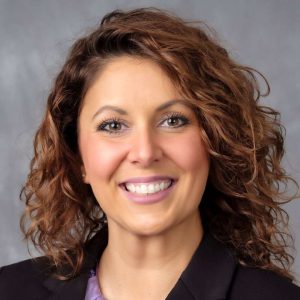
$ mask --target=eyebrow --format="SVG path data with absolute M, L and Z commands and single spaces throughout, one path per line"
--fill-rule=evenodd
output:
M 172 99 L 162 104 L 158 107 L 157 107 L 155 111 L 158 112 L 159 112 L 168 108 L 176 104 L 180 104 L 186 106 L 191 109 L 195 108 L 194 107 L 192 104 L 185 100 L 181 99 Z M 124 110 L 118 107 L 110 105 L 105 105 L 98 109 L 94 115 L 93 114 L 92 120 L 98 115 L 102 113 L 103 111 L 107 110 L 111 110 L 116 112 L 120 114 L 121 115 L 128 115 L 128 113 Z

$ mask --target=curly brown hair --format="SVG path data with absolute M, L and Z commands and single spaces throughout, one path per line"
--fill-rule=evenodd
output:
M 71 270 L 67 277 L 75 276 L 81 268 L 84 255 L 83 247 L 86 241 L 105 224 L 106 220 L 89 186 L 83 183 L 80 166 L 82 162 L 77 143 L 77 123 L 83 98 L 96 76 L 109 61 L 122 55 L 136 56 L 152 60 L 163 69 L 185 98 L 193 104 L 201 126 L 202 133 L 211 161 L 209 180 L 199 209 L 205 230 L 232 249 L 237 261 L 242 264 L 272 270 L 288 278 L 293 278 L 289 269 L 293 259 L 287 248 L 293 241 L 287 229 L 288 217 L 281 205 L 296 197 L 286 195 L 288 183 L 295 181 L 286 174 L 280 163 L 284 153 L 284 129 L 280 123 L 279 113 L 271 108 L 259 104 L 259 99 L 269 93 L 269 86 L 262 74 L 249 67 L 241 65 L 232 60 L 209 28 L 203 22 L 187 22 L 168 12 L 153 8 L 143 8 L 125 12 L 117 10 L 104 16 L 99 27 L 74 43 L 49 95 L 45 115 L 34 139 L 34 156 L 31 162 L 29 175 L 19 197 L 26 202 L 26 208 L 21 220 L 21 227 L 27 240 L 31 240 L 35 246 L 45 254 L 56 267 L 69 266 Z M 266 84 L 267 92 L 263 95 L 259 86 L 258 74 Z

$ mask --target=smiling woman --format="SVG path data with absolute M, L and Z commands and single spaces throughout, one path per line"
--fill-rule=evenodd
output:
M 261 95 L 254 70 L 236 63 L 211 35 L 206 26 L 192 24 L 159 9 L 138 9 L 126 12 L 115 11 L 105 16 L 97 29 L 75 42 L 49 96 L 45 116 L 35 138 L 35 152 L 28 179 L 21 193 L 27 207 L 20 222 L 26 238 L 44 252 L 45 256 L 1 268 L 0 279 L 0 294 L 6 299 L 153 299 L 232 299 L 300 299 L 300 289 L 293 284 L 290 269 L 292 258 L 288 251 L 289 233 L 282 230 L 287 224 L 287 216 L 280 204 L 293 200 L 279 188 L 294 180 L 287 176 L 280 163 L 284 152 L 282 128 L 277 111 L 259 104 Z M 19 288 L 13 288 L 17 279 Z

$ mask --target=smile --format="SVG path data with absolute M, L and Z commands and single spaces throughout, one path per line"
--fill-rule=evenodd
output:
M 134 178 L 130 180 L 124 182 L 119 185 L 126 198 L 131 201 L 138 204 L 150 204 L 162 201 L 170 194 L 176 184 L 177 180 L 169 177 L 161 176 L 151 176 L 153 177 L 141 178 Z
M 137 194 L 145 195 L 148 194 L 154 194 L 161 191 L 165 190 L 171 186 L 172 184 L 172 180 L 168 179 L 170 180 L 159 181 L 151 183 L 141 183 L 137 184 L 129 183 L 125 183 L 124 185 L 127 191 Z

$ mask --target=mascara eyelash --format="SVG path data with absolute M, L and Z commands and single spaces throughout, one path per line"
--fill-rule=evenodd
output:
M 179 118 L 183 120 L 184 124 L 185 125 L 190 124 L 190 122 L 188 118 L 182 113 L 178 112 L 170 112 L 172 113 L 168 113 L 164 115 L 164 118 L 162 122 L 163 122 L 168 119 L 171 118 Z M 184 126 L 182 125 L 178 127 Z
M 99 122 L 97 126 L 96 127 L 96 131 L 104 131 L 110 133 L 111 133 L 111 132 L 105 129 L 105 125 L 106 126 L 113 122 L 120 123 L 123 121 L 120 118 L 116 117 L 109 117 L 111 118 L 106 118 Z
M 96 127 L 96 131 L 104 131 L 104 132 L 112 134 L 113 132 L 110 131 L 105 129 L 106 126 L 114 122 L 119 123 L 125 122 L 123 120 L 117 117 L 108 117 L 110 118 L 106 118 L 99 122 L 99 123 Z M 190 124 L 190 122 L 188 118 L 182 113 L 178 112 L 171 112 L 163 115 L 162 120 L 159 124 L 160 124 L 166 121 L 167 119 L 172 118 L 177 118 L 182 120 L 183 124 L 177 127 L 182 127 L 182 126 Z M 118 132 L 114 132 L 115 134 Z

